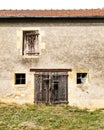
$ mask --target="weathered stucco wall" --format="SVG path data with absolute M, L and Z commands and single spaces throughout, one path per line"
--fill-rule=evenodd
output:
M 69 104 L 81 107 L 104 107 L 104 21 L 98 20 L 59 20 L 47 20 L 21 21 L 17 20 L 14 21 L 0 22 L 0 80 L 0 96 L 2 100 L 19 102 L 20 103 L 27 102 L 34 103 L 34 73 L 30 72 L 30 68 L 71 68 L 73 72 L 69 72 L 68 81 L 68 94 Z M 41 53 L 39 57 L 31 58 L 26 58 L 21 55 L 22 45 L 22 30 L 28 29 L 29 30 L 34 29 L 38 27 L 40 34 L 40 42 L 39 44 Z M 26 85 L 14 85 L 14 76 L 15 72 L 26 73 Z M 88 82 L 83 85 L 76 85 L 76 72 L 88 72 Z

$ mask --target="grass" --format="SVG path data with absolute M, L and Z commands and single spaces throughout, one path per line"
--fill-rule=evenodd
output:
M 11 104 L 0 103 L 0 130 L 104 130 L 104 114 L 103 110 L 87 111 L 89 110 L 81 110 L 77 108 L 69 107 L 66 105 L 49 106 L 45 105 L 31 105 L 27 104 L 23 105 Z

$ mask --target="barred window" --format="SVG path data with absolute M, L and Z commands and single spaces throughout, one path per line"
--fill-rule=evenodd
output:
M 24 73 L 16 73 L 15 76 L 15 84 L 25 84 L 26 82 L 26 74 Z
M 39 55 L 39 31 L 37 30 L 33 30 L 35 31 L 23 31 L 23 49 L 22 54 L 25 55 Z

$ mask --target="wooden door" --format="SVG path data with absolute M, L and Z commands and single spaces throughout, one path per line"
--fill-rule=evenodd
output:
M 68 79 L 67 72 L 39 72 L 35 74 L 35 102 L 37 103 L 41 102 L 39 103 L 47 103 L 51 104 L 60 103 L 67 103 L 68 101 L 68 83 L 67 85 Z

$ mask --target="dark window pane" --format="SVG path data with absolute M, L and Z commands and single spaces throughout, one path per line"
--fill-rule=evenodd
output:
M 22 83 L 20 84 L 25 84 L 25 79 L 22 79 Z
M 20 84 L 20 79 L 16 79 L 16 83 L 14 84 Z
M 54 90 L 58 90 L 58 82 L 54 82 Z
M 25 78 L 25 74 L 21 74 L 21 77 L 24 78 Z
M 20 78 L 20 74 L 16 74 L 16 79 L 19 78 Z
M 83 73 L 77 73 L 77 78 L 80 78 L 82 74 Z
M 19 74 L 15 74 L 16 78 L 25 78 L 25 74 L 23 73 L 17 73 Z
M 81 79 L 77 79 L 77 84 L 81 84 L 81 82 L 82 84 Z
M 82 78 L 85 78 L 87 75 L 87 73 L 82 73 Z

